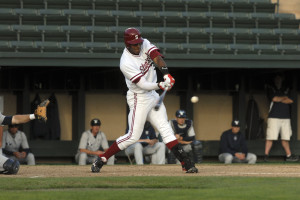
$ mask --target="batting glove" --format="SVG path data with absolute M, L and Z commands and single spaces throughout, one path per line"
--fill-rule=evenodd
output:
M 165 82 L 169 83 L 171 86 L 172 88 L 175 83 L 175 79 L 169 74 L 165 74 L 167 75 L 163 75 L 165 76 L 163 77 Z
M 165 90 L 167 89 L 168 91 L 172 88 L 171 84 L 170 84 L 166 82 L 159 82 L 158 85 L 160 89 Z

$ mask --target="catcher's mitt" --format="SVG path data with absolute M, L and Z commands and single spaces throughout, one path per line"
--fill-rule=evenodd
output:
M 34 113 L 35 114 L 35 118 L 41 120 L 45 122 L 47 121 L 47 116 L 46 111 L 47 107 L 50 102 L 48 99 L 44 101 L 39 104 L 36 109 Z

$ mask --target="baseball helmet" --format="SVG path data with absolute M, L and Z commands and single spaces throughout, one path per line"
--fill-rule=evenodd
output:
M 175 114 L 176 117 L 179 118 L 186 118 L 187 117 L 186 112 L 185 110 L 177 110 Z
M 143 41 L 143 37 L 142 39 L 141 34 L 139 30 L 135 28 L 129 28 L 124 31 L 124 42 L 126 46 L 127 47 L 128 47 L 133 44 L 136 44 L 144 42 Z
M 101 121 L 99 119 L 95 118 L 96 119 L 92 119 L 90 123 L 92 127 L 93 126 L 101 126 Z

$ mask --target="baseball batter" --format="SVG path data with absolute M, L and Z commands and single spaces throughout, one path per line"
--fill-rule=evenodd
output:
M 127 97 L 127 102 L 130 109 L 128 117 L 128 122 L 129 128 L 127 134 L 124 135 L 118 138 L 107 151 L 96 160 L 91 167 L 92 172 L 99 172 L 103 165 L 113 155 L 126 148 L 130 145 L 138 141 L 142 133 L 144 126 L 146 120 L 150 122 L 161 134 L 163 141 L 181 163 L 184 167 L 187 173 L 197 173 L 198 170 L 179 144 L 168 121 L 165 106 L 162 104 L 158 112 L 153 109 L 159 97 L 158 93 L 154 90 L 162 89 L 163 90 L 170 90 L 173 86 L 175 82 L 174 78 L 169 73 L 162 55 L 161 55 L 159 50 L 155 45 L 151 44 L 149 40 L 142 38 L 139 30 L 135 28 L 127 28 L 124 33 L 124 40 L 126 48 L 124 50 L 120 60 L 120 69 L 124 76 L 128 88 Z M 155 66 L 162 72 L 165 81 L 157 83 L 157 76 Z

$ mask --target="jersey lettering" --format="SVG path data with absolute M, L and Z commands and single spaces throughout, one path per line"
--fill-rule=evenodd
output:
M 145 75 L 151 66 L 152 65 L 152 61 L 150 57 L 147 55 L 147 60 L 146 58 L 145 63 L 143 63 L 140 67 L 140 69 L 143 75 Z

